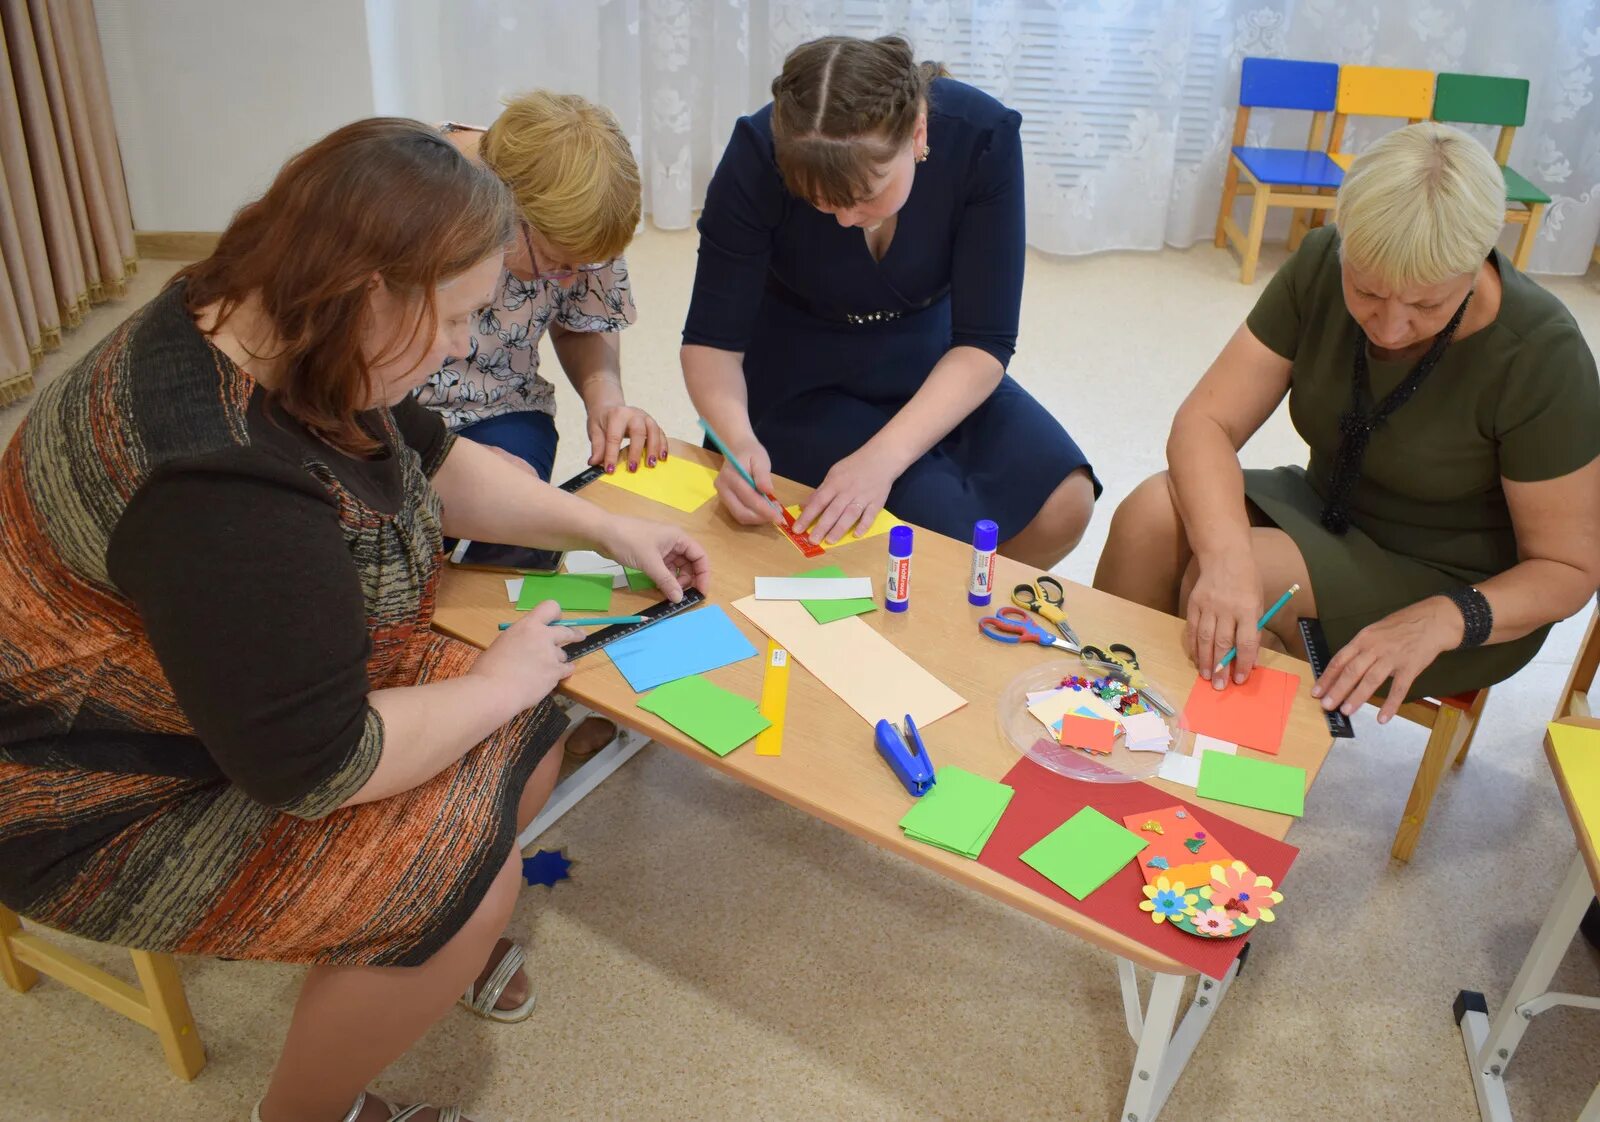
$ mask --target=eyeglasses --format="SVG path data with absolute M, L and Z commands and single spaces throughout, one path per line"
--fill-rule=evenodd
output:
M 532 229 L 531 224 L 523 220 L 521 224 L 525 244 L 530 260 L 534 267 L 534 279 L 555 282 L 571 280 L 582 274 L 595 274 L 608 267 L 609 262 L 599 262 L 576 265 L 562 269 L 547 271 L 541 270 L 539 266 L 539 257 L 532 244 L 530 233 Z

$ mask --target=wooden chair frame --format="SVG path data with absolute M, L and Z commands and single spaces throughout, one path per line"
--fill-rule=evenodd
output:
M 1480 718 L 1491 691 L 1486 687 L 1465 698 L 1436 699 L 1424 698 L 1404 703 L 1398 711 L 1399 716 L 1429 729 L 1430 734 L 1391 848 L 1391 857 L 1402 862 L 1409 861 L 1419 840 L 1447 763 L 1453 757 L 1453 766 L 1458 768 L 1464 763 L 1476 733 Z
M 0 905 L 0 975 L 13 990 L 26 993 L 44 973 L 155 1033 L 169 1066 L 179 1078 L 190 1082 L 206 1064 L 205 1054 L 172 955 L 135 950 L 129 952 L 140 986 L 135 986 L 67 952 L 35 934 L 24 930 L 17 915 Z
M 1259 259 L 1268 210 L 1274 206 L 1292 209 L 1289 249 L 1296 248 L 1308 227 L 1302 212 L 1333 208 L 1335 196 L 1309 188 L 1274 187 L 1261 183 L 1231 150 L 1245 145 L 1251 107 L 1241 105 L 1237 109 L 1221 203 L 1214 235 L 1214 245 L 1219 248 L 1234 247 L 1241 257 L 1240 281 L 1244 284 L 1252 284 Z M 1322 134 L 1328 115 L 1327 111 L 1313 111 L 1307 141 L 1307 151 L 1322 149 Z M 1248 231 L 1241 230 L 1231 213 L 1239 195 L 1252 197 L 1252 208 Z
M 1593 717 L 1588 697 L 1600 665 L 1600 605 L 1592 613 L 1585 636 L 1561 694 L 1553 718 L 1556 722 L 1569 717 Z

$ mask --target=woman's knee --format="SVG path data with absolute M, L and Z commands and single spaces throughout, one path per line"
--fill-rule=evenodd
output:
M 1183 526 L 1173 492 L 1169 474 L 1163 470 L 1146 478 L 1119 504 L 1113 516 L 1110 533 L 1113 540 L 1128 538 L 1144 543 L 1154 540 L 1166 544 L 1179 542 L 1183 535 Z

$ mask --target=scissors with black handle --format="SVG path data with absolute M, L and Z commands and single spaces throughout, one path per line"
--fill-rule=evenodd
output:
M 1093 645 L 1082 647 L 1079 652 L 1081 657 L 1117 667 L 1130 686 L 1135 689 L 1163 716 L 1170 718 L 1176 715 L 1173 708 L 1149 682 L 1140 669 L 1137 653 L 1133 648 L 1121 643 L 1112 643 L 1106 650 Z
M 1070 649 L 1077 651 L 1081 645 L 1079 638 L 1068 623 L 1062 607 L 1064 600 L 1064 588 L 1057 579 L 1048 575 L 1041 575 L 1033 581 L 1016 585 L 1012 597 L 1013 603 L 1045 619 L 1054 625 Z

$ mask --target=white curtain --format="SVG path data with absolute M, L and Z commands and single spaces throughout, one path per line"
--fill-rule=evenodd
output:
M 905 34 L 918 51 L 1023 112 L 1030 245 L 1059 254 L 1188 245 L 1211 237 L 1244 56 L 1256 55 L 1525 77 L 1533 83 L 1527 125 L 1518 132 L 1511 163 L 1553 197 L 1530 264 L 1534 272 L 1582 274 L 1600 233 L 1600 112 L 1593 73 L 1600 61 L 1600 15 L 1595 0 L 920 0 L 593 0 L 577 4 L 507 0 L 367 0 L 378 111 L 486 122 L 506 95 L 535 85 L 579 93 L 614 109 L 635 146 L 644 173 L 646 213 L 661 228 L 689 226 L 736 116 L 762 105 L 786 51 L 821 34 Z M 1306 115 L 1257 112 L 1252 119 L 1252 143 L 1303 144 Z M 1396 123 L 1357 119 L 1347 145 L 1356 151 Z M 1494 130 L 1474 130 L 1491 144 Z

